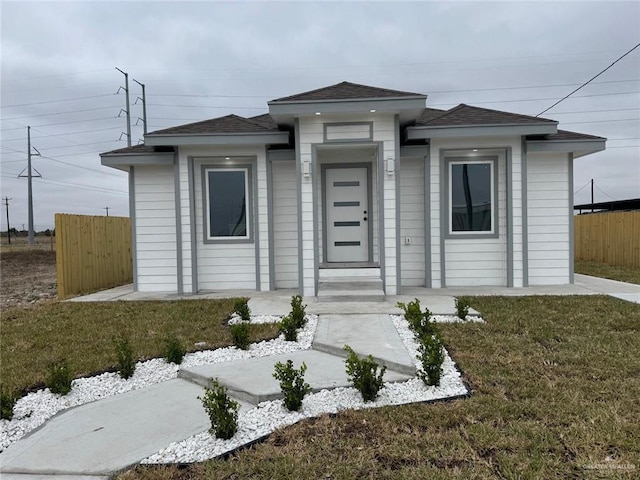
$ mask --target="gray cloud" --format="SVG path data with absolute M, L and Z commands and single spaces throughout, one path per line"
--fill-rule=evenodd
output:
M 118 66 L 147 85 L 150 130 L 232 113 L 249 116 L 265 112 L 267 100 L 344 80 L 429 94 L 428 105 L 444 108 L 464 103 L 527 114 L 537 114 L 609 64 L 613 60 L 640 41 L 640 4 L 636 2 L 464 2 L 315 3 L 237 2 L 5 2 L 1 3 L 1 160 L 2 196 L 12 197 L 10 214 L 15 227 L 26 223 L 26 180 L 14 178 L 26 165 L 26 125 L 33 126 L 32 141 L 44 157 L 34 157 L 34 165 L 45 177 L 34 182 L 37 228 L 51 227 L 54 212 L 104 214 L 103 206 L 111 207 L 111 214 L 127 215 L 126 175 L 100 165 L 98 153 L 126 145 L 118 139 L 125 128 L 124 119 L 116 117 L 124 104 L 124 95 L 115 95 L 124 78 L 113 67 Z M 596 201 L 640 196 L 640 48 L 579 93 L 544 115 L 561 121 L 561 128 L 609 137 L 609 150 L 575 161 L 576 191 L 592 178 L 597 182 Z M 575 195 L 578 203 L 590 201 L 587 187 Z M 134 122 L 142 114 L 139 102 L 131 107 Z M 133 126 L 133 144 L 142 136 L 142 126 Z M 131 82 L 132 103 L 140 93 L 139 87 Z

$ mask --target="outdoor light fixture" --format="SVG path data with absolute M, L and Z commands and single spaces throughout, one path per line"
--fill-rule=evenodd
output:
M 310 177 L 310 165 L 309 161 L 304 161 L 302 164 L 302 171 L 303 177 L 308 178 Z
M 377 111 L 375 109 L 371 109 L 370 112 L 370 113 L 374 113 Z
M 394 158 L 390 157 L 388 158 L 387 159 L 387 163 L 386 168 L 388 176 L 389 175 L 393 175 L 394 173 L 395 166 L 395 162 Z
M 315 115 L 321 115 L 321 112 L 315 112 Z

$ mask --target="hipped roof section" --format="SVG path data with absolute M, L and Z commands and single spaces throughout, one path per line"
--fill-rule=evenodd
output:
M 358 84 L 344 81 L 337 84 L 289 96 L 279 98 L 268 102 L 270 104 L 288 102 L 307 102 L 339 100 L 375 99 L 388 98 L 426 97 L 426 95 L 417 93 L 401 91 Z

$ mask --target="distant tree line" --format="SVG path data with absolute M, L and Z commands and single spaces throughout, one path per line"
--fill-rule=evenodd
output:
M 10 228 L 10 233 L 12 238 L 16 237 L 28 237 L 28 230 L 18 230 L 14 227 Z M 46 229 L 46 230 L 35 232 L 35 236 L 46 237 L 55 236 L 55 229 L 51 230 L 52 229 Z M 7 237 L 8 233 L 7 231 L 0 232 L 0 237 L 5 238 Z

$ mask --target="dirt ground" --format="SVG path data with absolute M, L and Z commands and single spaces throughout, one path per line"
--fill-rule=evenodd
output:
M 56 262 L 55 253 L 44 247 L 34 249 L 27 247 L 14 248 L 3 245 L 0 249 L 0 309 L 27 306 L 56 298 Z

